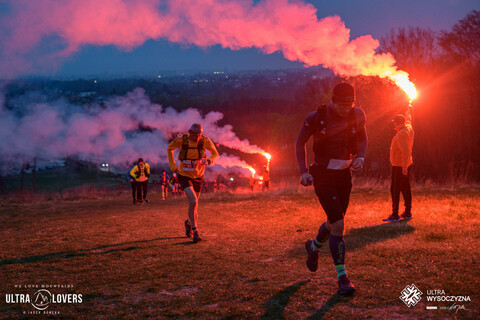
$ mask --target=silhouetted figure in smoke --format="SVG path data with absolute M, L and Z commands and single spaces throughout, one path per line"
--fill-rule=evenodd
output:
M 167 149 L 168 156 L 171 170 L 178 175 L 179 182 L 187 197 L 189 203 L 188 214 L 188 220 L 185 220 L 186 236 L 191 237 L 193 231 L 193 242 L 196 243 L 202 240 L 197 229 L 197 225 L 198 215 L 197 211 L 198 207 L 198 201 L 201 193 L 202 183 L 206 165 L 211 165 L 219 156 L 215 146 L 209 138 L 203 135 L 203 127 L 199 124 L 193 124 L 190 128 L 188 133 L 174 139 L 169 145 Z M 181 149 L 177 160 L 180 160 L 180 165 L 178 168 L 173 157 L 173 152 L 176 148 Z M 210 151 L 211 155 L 207 160 L 206 150 Z
M 393 119 L 394 128 L 397 132 L 392 140 L 390 150 L 390 160 L 392 167 L 392 179 L 390 188 L 392 201 L 392 214 L 382 221 L 394 222 L 399 221 L 401 217 L 405 220 L 412 219 L 411 207 L 412 205 L 412 197 L 410 185 L 410 178 L 411 166 L 413 162 L 412 157 L 412 152 L 414 140 L 414 132 L 411 120 L 411 107 L 410 105 L 405 115 L 399 114 Z M 402 193 L 404 199 L 405 209 L 404 213 L 399 217 L 399 211 L 400 193 Z
M 345 82 L 335 86 L 331 103 L 327 106 L 323 105 L 319 107 L 317 111 L 308 114 L 300 131 L 296 143 L 296 155 L 301 174 L 301 184 L 305 186 L 314 185 L 315 192 L 327 216 L 327 221 L 322 224 L 315 239 L 306 241 L 307 261 L 307 268 L 314 273 L 318 267 L 318 251 L 328 239 L 330 249 L 336 269 L 339 288 L 338 292 L 343 295 L 353 293 L 355 289 L 346 274 L 345 265 L 344 218 L 349 203 L 349 199 L 352 186 L 350 170 L 357 171 L 362 169 L 367 146 L 367 138 L 365 124 L 365 115 L 362 109 L 354 106 L 355 95 L 354 88 Z M 306 163 L 306 143 L 313 134 L 314 138 L 314 162 L 307 171 Z
M 270 186 L 270 166 L 269 164 L 263 166 L 263 183 L 262 190 L 267 192 Z
M 249 183 L 251 191 L 253 192 L 254 190 L 255 182 L 254 173 L 252 173 L 250 177 Z
M 162 200 L 164 200 L 168 198 L 168 189 L 169 179 L 167 175 L 166 174 L 165 170 L 162 170 L 162 173 L 160 177 L 160 182 L 162 190 Z
M 137 204 L 136 195 L 137 189 L 135 177 L 132 177 L 131 174 L 132 169 L 136 166 L 137 163 L 135 161 L 132 166 L 128 171 L 126 175 L 127 181 L 128 182 L 129 180 L 131 187 L 133 200 L 133 204 Z
M 134 178 L 136 182 L 135 184 L 136 188 L 137 197 L 136 202 L 137 204 L 141 204 L 144 202 L 148 202 L 147 196 L 148 188 L 148 181 L 150 174 L 150 168 L 149 164 L 144 162 L 143 158 L 139 158 L 138 162 L 133 168 L 130 172 L 130 176 Z
M 179 182 L 177 174 L 174 172 L 171 177 L 170 182 L 172 189 L 172 193 L 174 197 L 180 195 L 179 190 Z

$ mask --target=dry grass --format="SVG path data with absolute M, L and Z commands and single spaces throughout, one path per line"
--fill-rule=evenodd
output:
M 23 318 L 23 311 L 35 310 L 31 305 L 5 304 L 4 294 L 10 292 L 33 293 L 31 289 L 14 289 L 15 284 L 72 284 L 75 288 L 58 292 L 78 292 L 84 295 L 84 303 L 75 305 L 51 305 L 48 309 L 61 311 L 61 315 L 51 318 L 100 319 L 182 318 L 191 319 L 347 319 L 369 318 L 390 319 L 473 319 L 479 315 L 479 260 L 478 251 L 480 228 L 478 188 L 461 192 L 417 190 L 414 197 L 414 219 L 407 223 L 382 224 L 381 219 L 390 213 L 389 194 L 366 187 L 353 192 L 346 225 L 347 270 L 358 291 L 352 299 L 336 296 L 336 280 L 331 258 L 327 247 L 321 249 L 319 269 L 314 275 L 306 269 L 304 242 L 313 237 L 324 216 L 311 189 L 298 191 L 294 187 L 265 193 L 209 194 L 202 196 L 200 207 L 200 227 L 205 240 L 196 245 L 184 236 L 183 221 L 186 215 L 186 202 L 183 198 L 161 201 L 155 193 L 149 204 L 141 206 L 131 205 L 128 191 L 102 199 L 41 200 L 30 202 L 3 202 L 0 215 L 0 274 L 2 278 L 0 312 L 1 318 Z M 470 295 L 472 302 L 463 303 L 468 310 L 425 310 L 425 298 L 410 309 L 399 300 L 401 289 L 414 282 L 426 294 L 426 290 L 442 289 L 449 295 Z

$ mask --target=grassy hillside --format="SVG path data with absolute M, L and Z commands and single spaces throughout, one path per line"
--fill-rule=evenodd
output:
M 187 206 L 186 199 L 160 200 L 157 194 L 152 194 L 151 202 L 141 206 L 132 205 L 127 193 L 116 199 L 60 201 L 42 201 L 27 203 L 4 203 L 0 210 L 0 273 L 2 280 L 0 287 L 0 318 L 22 318 L 35 309 L 29 304 L 5 304 L 5 293 L 35 293 L 36 288 L 15 288 L 24 285 L 71 285 L 71 288 L 51 288 L 51 293 L 82 293 L 82 304 L 50 304 L 47 310 L 60 312 L 61 318 L 90 319 L 94 318 L 109 319 L 173 318 L 190 319 L 413 319 L 473 319 L 479 315 L 479 259 L 478 251 L 480 227 L 478 190 L 459 192 L 417 192 L 414 196 L 414 219 L 408 222 L 384 224 L 380 220 L 391 212 L 388 193 L 359 191 L 353 193 L 346 223 L 347 271 L 358 290 L 352 298 L 338 297 L 335 271 L 327 245 L 321 249 L 318 272 L 312 274 L 306 269 L 304 242 L 314 237 L 324 216 L 311 189 L 299 192 L 273 191 L 267 193 L 241 194 L 218 193 L 202 196 L 200 207 L 200 229 L 205 240 L 197 244 L 184 237 L 183 223 Z M 426 310 L 427 290 L 445 290 L 446 295 L 470 296 L 472 302 L 456 302 L 467 310 Z M 404 287 L 413 283 L 423 292 L 422 299 L 417 305 L 409 308 L 398 298 Z M 452 302 L 437 302 L 438 307 L 452 306 Z

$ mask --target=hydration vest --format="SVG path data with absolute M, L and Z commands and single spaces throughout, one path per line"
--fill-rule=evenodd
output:
M 326 145 L 328 136 L 327 111 L 327 105 L 323 105 L 318 108 L 313 121 L 314 134 L 314 139 L 313 150 L 315 154 L 319 155 L 323 154 L 326 149 Z M 357 154 L 357 132 L 358 134 L 355 112 L 353 107 L 349 112 L 348 116 L 347 133 L 346 131 L 347 139 L 347 145 L 348 149 L 351 154 Z
M 204 147 L 204 136 L 202 136 L 196 147 L 189 147 L 188 134 L 187 136 L 186 134 L 182 136 L 182 146 L 180 150 L 179 157 L 178 159 L 182 161 L 185 160 L 198 160 L 204 158 L 206 158 L 206 155 Z M 198 158 L 191 158 L 187 159 L 188 149 L 197 149 L 198 151 Z
M 135 175 L 138 179 L 142 174 L 142 172 L 147 179 L 149 177 L 149 173 L 147 171 L 147 166 L 146 162 L 143 168 L 143 170 L 138 164 L 133 167 L 135 168 L 135 166 L 139 169 L 137 170 L 139 171 L 135 172 Z

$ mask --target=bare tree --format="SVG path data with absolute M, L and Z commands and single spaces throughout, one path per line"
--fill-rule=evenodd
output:
M 480 62 L 480 11 L 473 10 L 463 19 L 453 26 L 452 31 L 448 32 L 442 32 L 439 38 L 439 45 L 453 58 L 459 60 L 468 60 L 474 65 L 478 65 Z
M 430 68 L 434 65 L 441 53 L 441 48 L 437 42 L 437 34 L 430 29 L 416 28 L 411 27 L 406 29 L 405 28 L 393 29 L 385 36 L 380 39 L 380 52 L 391 52 L 396 59 L 398 68 L 413 73 L 417 70 L 423 70 L 426 68 Z
M 480 83 L 480 11 L 472 10 L 468 15 L 453 26 L 451 32 L 442 32 L 439 38 L 439 42 L 446 53 L 446 58 L 452 65 L 456 66 L 456 72 L 451 74 L 451 81 L 456 93 L 456 102 L 462 106 L 461 123 L 463 135 L 459 133 L 459 137 L 465 140 L 469 147 L 457 150 L 456 154 L 464 154 L 463 158 L 476 163 L 476 167 L 480 166 L 480 135 L 478 132 L 478 123 L 480 120 L 480 95 L 479 91 Z

